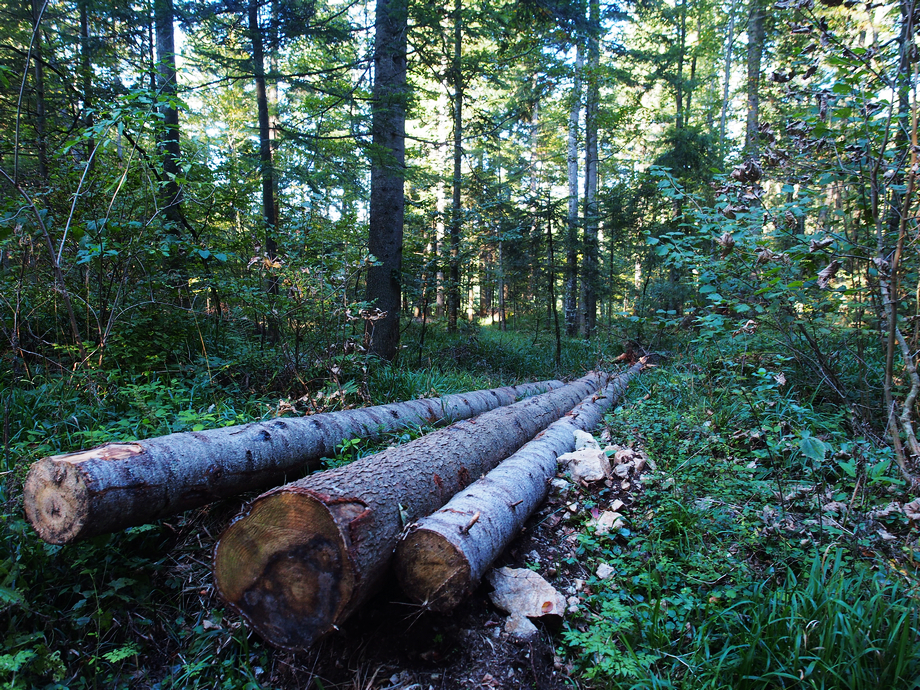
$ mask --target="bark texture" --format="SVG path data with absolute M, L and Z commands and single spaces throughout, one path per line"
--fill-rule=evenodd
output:
M 25 514 L 42 539 L 58 545 L 144 523 L 245 491 L 277 486 L 316 463 L 320 458 L 334 454 L 336 447 L 349 437 L 378 438 L 385 433 L 417 424 L 469 418 L 500 406 L 512 404 L 517 398 L 561 387 L 561 381 L 536 383 L 296 418 L 288 418 L 199 432 L 178 433 L 134 443 L 112 443 L 77 453 L 48 457 L 33 464 L 24 486 Z
M 159 107 L 163 120 L 164 130 L 161 136 L 160 145 L 164 179 L 160 192 L 163 211 L 167 219 L 177 225 L 181 222 L 179 209 L 182 199 L 182 191 L 176 179 L 180 174 L 180 162 L 181 154 L 180 143 L 179 114 L 175 102 L 177 95 L 177 87 L 174 30 L 174 13 L 172 0 L 156 0 L 154 7 L 156 34 L 156 48 L 157 54 L 156 79 L 159 95 L 167 97 L 167 101 Z M 173 231 L 178 231 L 174 225 Z
M 582 47 L 579 43 L 576 47 L 576 59 L 574 71 L 572 92 L 568 123 L 567 148 L 568 209 L 567 218 L 567 229 L 565 247 L 566 254 L 564 298 L 564 317 L 567 336 L 574 337 L 577 331 L 577 310 L 578 296 L 577 277 L 578 255 L 578 133 L 581 106 L 582 76 L 584 59 Z
M 765 12 L 763 0 L 750 0 L 747 30 L 748 35 L 747 58 L 747 104 L 745 150 L 748 155 L 757 157 L 759 149 L 759 116 L 760 94 L 760 76 L 765 37 Z
M 484 574 L 546 497 L 549 480 L 557 474 L 557 456 L 575 450 L 574 430 L 590 431 L 599 424 L 604 414 L 621 397 L 631 378 L 641 370 L 642 364 L 637 364 L 607 384 L 601 393 L 589 397 L 486 475 L 458 494 L 440 510 L 414 524 L 403 534 L 396 551 L 395 569 L 403 590 L 411 600 L 433 610 L 445 612 L 450 611 L 472 592 Z
M 369 217 L 369 252 L 378 260 L 368 268 L 366 283 L 366 299 L 386 314 L 380 319 L 367 321 L 365 334 L 372 354 L 391 360 L 399 352 L 401 296 L 401 276 L 405 206 L 404 182 L 405 172 L 405 119 L 407 92 L 407 49 L 408 13 L 406 0 L 376 0 L 375 77 L 372 106 L 372 135 L 375 152 L 372 160 Z
M 597 309 L 599 280 L 598 269 L 598 252 L 599 215 L 597 200 L 598 178 L 598 132 L 600 48 L 599 44 L 600 24 L 600 5 L 598 0 L 591 0 L 590 5 L 589 29 L 587 41 L 588 62 L 586 79 L 587 83 L 585 113 L 585 185 L 584 208 L 584 246 L 582 284 L 583 288 L 583 337 L 588 338 L 593 336 L 597 326 Z
M 275 489 L 257 498 L 227 529 L 215 545 L 214 575 L 218 591 L 271 645 L 301 651 L 345 620 L 372 592 L 387 568 L 403 527 L 439 508 L 460 490 L 485 473 L 597 388 L 601 377 L 592 374 L 562 388 L 436 431 L 418 440 Z

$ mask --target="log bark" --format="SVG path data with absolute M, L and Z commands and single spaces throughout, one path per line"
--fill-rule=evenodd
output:
M 331 455 L 344 440 L 357 437 L 375 439 L 389 432 L 415 425 L 465 419 L 513 402 L 522 397 L 561 387 L 559 380 L 536 383 L 295 418 L 287 418 L 198 432 L 179 433 L 132 443 L 110 443 L 90 450 L 44 458 L 32 465 L 24 486 L 25 514 L 43 541 L 60 544 L 145 523 L 239 493 L 276 486 L 316 465 L 322 457 Z
M 431 433 L 421 439 L 275 489 L 257 498 L 225 531 L 215 546 L 214 573 L 218 593 L 270 643 L 283 649 L 302 650 L 343 622 L 372 592 L 386 570 L 403 527 L 438 508 L 475 479 L 484 474 L 604 383 L 596 373 L 559 389 Z
M 589 397 L 485 476 L 459 493 L 441 509 L 411 526 L 403 534 L 396 551 L 395 568 L 401 587 L 411 600 L 429 609 L 444 612 L 450 611 L 472 592 L 484 574 L 546 497 L 549 480 L 557 474 L 557 456 L 575 450 L 574 430 L 590 431 L 599 424 L 604 414 L 623 394 L 631 378 L 641 370 L 643 364 L 637 364 L 607 384 L 601 393 Z

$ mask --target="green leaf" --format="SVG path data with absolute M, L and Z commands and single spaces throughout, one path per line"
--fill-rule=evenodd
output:
M 120 648 L 104 654 L 102 657 L 111 663 L 116 663 L 130 657 L 135 656 L 140 652 L 139 648 L 134 643 L 130 643 Z
M 823 461 L 827 452 L 827 446 L 821 440 L 809 435 L 801 438 L 799 442 L 799 447 L 802 453 L 808 458 L 818 462 Z
M 203 249 L 196 250 L 202 259 L 207 259 L 211 256 L 211 252 L 209 250 Z
M 857 464 L 855 460 L 850 460 L 846 462 L 838 461 L 838 465 L 849 477 L 854 478 L 856 477 L 856 466 Z

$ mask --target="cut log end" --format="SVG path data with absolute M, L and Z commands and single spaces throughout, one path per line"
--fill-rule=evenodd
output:
M 89 514 L 89 492 L 82 473 L 74 464 L 56 461 L 55 456 L 41 460 L 33 464 L 28 474 L 23 488 L 25 515 L 42 540 L 52 544 L 65 544 L 80 536 L 87 522 Z
M 333 629 L 350 599 L 354 583 L 353 569 L 345 542 L 336 519 L 339 512 L 349 513 L 347 506 L 328 507 L 307 493 L 286 491 L 266 495 L 256 500 L 247 515 L 231 524 L 222 535 L 215 548 L 214 577 L 219 593 L 234 608 L 271 644 L 288 650 L 302 650 Z
M 475 584 L 472 580 L 469 563 L 460 550 L 440 533 L 422 528 L 413 530 L 399 543 L 396 553 L 396 567 L 398 580 L 402 589 L 410 599 L 433 611 L 448 612 L 455 608 L 472 590 Z

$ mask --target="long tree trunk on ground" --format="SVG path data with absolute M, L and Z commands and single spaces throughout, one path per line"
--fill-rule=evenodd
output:
M 404 526 L 436 510 L 460 490 L 491 469 L 598 387 L 600 377 L 592 375 L 562 388 L 436 431 L 418 440 L 278 488 L 260 496 L 227 529 L 215 545 L 214 579 L 220 595 L 272 644 L 287 649 L 305 649 L 345 620 L 372 592 L 386 570 Z
M 751 156 L 757 156 L 759 148 L 759 114 L 760 92 L 760 76 L 765 36 L 765 12 L 763 0 L 750 0 L 747 30 L 748 39 L 747 52 L 747 112 L 746 121 L 745 152 Z
M 455 0 L 454 11 L 454 50 L 450 73 L 453 92 L 453 154 L 452 201 L 450 235 L 449 279 L 448 300 L 448 333 L 456 333 L 460 299 L 460 247 L 462 227 L 462 208 L 461 204 L 462 184 L 462 168 L 463 100 L 462 49 L 462 31 L 461 0 Z
M 411 526 L 404 534 L 397 549 L 395 568 L 402 588 L 411 600 L 433 610 L 446 612 L 457 606 L 475 587 L 483 575 L 546 497 L 549 481 L 557 472 L 557 456 L 575 450 L 574 430 L 590 431 L 602 421 L 604 413 L 620 398 L 631 378 L 641 370 L 643 364 L 637 364 L 610 382 L 601 393 L 589 397 L 485 476 L 458 494 L 441 509 Z
M 566 257 L 564 293 L 564 316 L 566 332 L 569 337 L 576 336 L 577 326 L 577 310 L 578 296 L 577 277 L 578 253 L 578 134 L 581 104 L 581 83 L 584 57 L 580 43 L 576 48 L 576 58 L 568 123 L 567 148 L 568 205 L 566 244 Z
M 405 204 L 404 180 L 405 174 L 405 120 L 407 89 L 407 47 L 408 13 L 406 0 L 377 0 L 375 45 L 374 49 L 375 77 L 373 100 L 372 138 L 376 151 L 371 170 L 371 189 L 369 219 L 369 250 L 378 263 L 368 268 L 366 298 L 386 314 L 382 319 L 367 322 L 366 333 L 370 353 L 388 359 L 394 358 L 399 349 L 400 327 L 402 251 Z
M 228 496 L 277 484 L 306 469 L 315 468 L 322 457 L 334 455 L 336 447 L 349 438 L 380 438 L 384 433 L 412 426 L 464 419 L 513 402 L 520 397 L 563 386 L 556 380 L 520 386 L 487 390 L 297 418 L 289 418 L 200 432 L 180 433 L 133 443 L 113 443 L 76 453 L 45 458 L 33 464 L 24 486 L 25 514 L 43 540 L 60 544 L 153 521 Z
M 163 121 L 164 130 L 160 138 L 159 144 L 163 170 L 163 181 L 159 191 L 162 209 L 167 221 L 172 224 L 171 231 L 178 234 L 181 221 L 180 206 L 182 199 L 182 190 L 176 179 L 180 173 L 180 137 L 178 110 L 176 103 L 177 92 L 173 4 L 172 0 L 156 0 L 154 4 L 157 63 L 156 67 L 158 96 L 166 100 L 159 108 Z
M 594 334 L 597 324 L 597 296 L 599 279 L 598 270 L 598 228 L 599 224 L 597 203 L 598 169 L 598 126 L 600 53 L 599 48 L 600 18 L 600 9 L 599 0 L 591 0 L 588 39 L 587 82 L 585 116 L 585 185 L 584 208 L 584 248 L 582 278 L 584 300 L 583 307 L 583 336 L 589 338 Z

